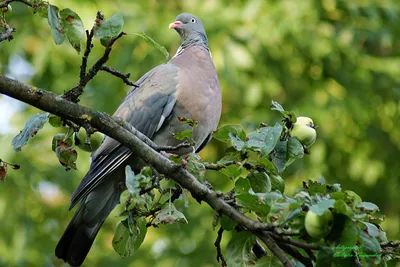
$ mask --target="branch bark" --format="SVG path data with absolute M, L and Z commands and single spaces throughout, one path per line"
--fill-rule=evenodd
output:
M 33 106 L 44 111 L 54 114 L 72 121 L 81 126 L 88 123 L 99 131 L 118 141 L 130 149 L 135 154 L 141 158 L 148 164 L 152 166 L 159 172 L 171 178 L 190 191 L 194 198 L 205 202 L 212 207 L 215 211 L 226 215 L 234 220 L 245 228 L 258 236 L 271 250 L 280 252 L 278 256 L 285 266 L 294 266 L 280 249 L 275 242 L 270 236 L 266 236 L 265 231 L 273 229 L 270 225 L 253 220 L 243 214 L 225 202 L 219 194 L 201 183 L 191 174 L 179 165 L 172 162 L 143 142 L 136 136 L 123 127 L 113 118 L 107 114 L 92 110 L 67 100 L 51 92 L 40 89 L 0 75 L 0 93 L 4 94 Z

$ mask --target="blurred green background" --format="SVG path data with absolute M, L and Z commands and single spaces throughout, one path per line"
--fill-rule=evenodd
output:
M 287 193 L 291 194 L 307 179 L 318 179 L 322 176 L 330 183 L 340 183 L 342 188 L 357 192 L 363 200 L 376 203 L 387 217 L 383 225 L 390 239 L 399 238 L 400 234 L 400 53 L 400 6 L 397 0 L 374 1 L 364 0 L 252 0 L 128 1 L 117 0 L 111 1 L 49 1 L 61 9 L 70 8 L 79 14 L 86 28 L 92 27 L 97 9 L 109 17 L 118 11 L 125 19 L 124 31 L 128 33 L 144 32 L 165 46 L 172 56 L 179 45 L 179 36 L 167 26 L 181 12 L 195 13 L 202 20 L 206 28 L 213 57 L 219 75 L 223 96 L 223 112 L 220 125 L 240 123 L 251 129 L 261 122 L 272 123 L 281 118 L 269 109 L 271 100 L 275 100 L 298 115 L 310 116 L 318 126 L 318 138 L 311 150 L 311 155 L 293 165 L 283 175 L 287 183 Z M 0 266 L 63 266 L 62 262 L 55 259 L 53 250 L 73 213 L 68 211 L 69 197 L 89 167 L 89 153 L 79 152 L 78 171 L 65 171 L 51 150 L 51 137 L 62 130 L 47 125 L 19 154 L 11 150 L 11 140 L 19 131 L 30 116 L 40 111 L 0 95 L 0 159 L 22 165 L 19 171 L 10 170 L 6 182 L 0 185 Z M 179 224 L 150 229 L 141 248 L 133 257 L 122 259 L 112 250 L 111 242 L 118 217 L 110 216 L 100 232 L 84 266 L 218 266 L 214 244 L 217 232 L 212 229 L 213 211 L 205 204 L 199 205 L 191 200 L 188 206 L 177 200 L 177 206 L 188 217 L 189 225 Z M 78 82 L 80 57 L 66 41 L 61 47 L 54 44 L 46 19 L 34 14 L 22 3 L 12 3 L 13 11 L 7 15 L 8 24 L 18 29 L 12 42 L 0 42 L 0 73 L 59 94 L 73 87 Z M 162 54 L 135 35 L 128 35 L 119 40 L 114 47 L 109 65 L 125 73 L 131 73 L 131 79 L 135 80 L 153 67 L 166 61 Z M 99 73 L 95 80 L 90 82 L 81 98 L 82 105 L 112 114 L 129 88 L 120 81 L 106 73 Z M 224 146 L 214 140 L 201 154 L 207 160 L 217 159 L 224 154 Z M 228 190 L 233 185 L 228 178 L 209 173 L 209 180 L 217 189 Z M 102 53 L 102 47 L 97 40 L 88 63 L 93 63 Z M 224 246 L 229 240 L 228 233 L 223 240 Z

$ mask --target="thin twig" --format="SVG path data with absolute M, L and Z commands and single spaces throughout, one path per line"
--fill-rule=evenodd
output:
M 87 46 L 82 60 L 82 64 L 80 70 L 80 80 L 77 86 L 74 87 L 70 90 L 65 93 L 63 97 L 68 100 L 74 102 L 78 102 L 78 98 L 83 92 L 84 87 L 86 86 L 89 81 L 93 79 L 100 70 L 104 64 L 108 61 L 112 49 L 113 43 L 127 33 L 121 32 L 116 36 L 112 38 L 107 45 L 105 50 L 103 56 L 96 61 L 94 65 L 90 68 L 88 72 L 83 75 L 85 71 L 87 62 L 87 57 L 89 56 L 92 44 L 91 43 L 93 28 L 88 36 Z
M 227 264 L 223 255 L 221 248 L 221 243 L 222 237 L 224 230 L 221 226 L 218 231 L 218 235 L 216 240 L 214 244 L 215 248 L 216 246 L 217 254 L 217 260 L 219 263 L 221 259 L 221 265 L 222 267 L 226 267 L 227 265 Z
M 84 54 L 82 57 L 82 62 L 80 68 L 80 81 L 83 81 L 85 77 L 86 73 L 87 63 L 88 57 L 93 47 L 92 40 L 94 34 L 93 27 L 90 31 L 86 30 L 86 34 L 87 38 L 85 52 L 84 50 Z
M 4 163 L 11 166 L 14 170 L 16 170 L 20 169 L 20 165 L 18 164 L 13 164 L 5 161 L 1 159 L 0 158 L 0 163 Z
M 116 70 L 111 67 L 107 66 L 102 66 L 100 70 L 107 72 L 117 77 L 121 78 L 124 82 L 126 84 L 131 86 L 138 87 L 138 85 L 129 80 L 130 74 L 131 73 L 125 74 L 124 74 Z

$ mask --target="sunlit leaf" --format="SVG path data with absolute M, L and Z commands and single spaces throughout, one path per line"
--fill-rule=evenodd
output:
M 272 174 L 268 177 L 270 177 L 271 185 L 271 190 L 273 191 L 277 190 L 283 193 L 285 189 L 285 183 L 282 177 L 278 175 Z
M 296 121 L 296 117 L 294 113 L 295 112 L 289 111 L 285 111 L 283 107 L 277 102 L 276 101 L 272 101 L 271 108 L 271 110 L 275 110 L 280 112 L 283 116 L 283 117 L 288 119 L 293 123 L 297 122 Z
M 251 132 L 247 135 L 248 139 L 246 143 L 246 147 L 251 148 L 262 153 L 262 156 L 265 156 L 269 154 L 274 148 L 276 146 L 282 131 L 282 126 L 278 123 L 276 123 L 273 127 L 269 126 L 260 128 L 255 131 Z
M 242 167 L 238 165 L 234 164 L 235 165 L 230 165 L 225 168 L 223 168 L 220 170 L 219 171 L 231 179 L 234 179 L 238 177 L 242 174 Z
M 325 211 L 329 210 L 329 209 L 334 207 L 335 201 L 336 200 L 330 199 L 325 199 L 320 202 L 311 206 L 310 209 L 312 211 L 318 215 L 322 215 L 326 212 Z
M 25 146 L 29 139 L 36 135 L 41 128 L 43 128 L 44 124 L 46 123 L 48 119 L 49 113 L 46 113 L 42 114 L 37 114 L 31 117 L 26 123 L 23 130 L 16 136 L 12 139 L 12 144 L 14 151 L 19 152 L 23 146 Z
M 103 21 L 100 23 L 100 27 L 95 28 L 94 33 L 94 37 L 97 38 L 101 38 L 108 37 L 112 38 L 117 36 L 121 31 L 124 24 L 124 21 L 122 15 L 118 13 L 116 13 L 111 17 L 107 20 Z
M 81 40 L 83 39 L 84 35 L 84 28 L 83 23 L 79 16 L 69 8 L 67 8 L 60 11 L 61 21 L 64 28 L 64 32 L 67 38 L 71 44 L 78 53 L 81 51 Z
M 199 178 L 203 177 L 206 171 L 206 169 L 203 163 L 199 162 L 201 161 L 201 157 L 198 154 L 194 153 L 190 153 L 186 159 L 187 162 L 186 167 L 189 172 Z
M 256 243 L 256 238 L 253 234 L 246 231 L 241 232 L 235 232 L 232 237 L 227 246 L 226 252 L 227 264 L 228 266 L 241 267 L 245 267 L 250 266 L 255 264 L 256 258 L 252 250 L 253 245 Z
M 136 253 L 139 248 L 143 242 L 147 232 L 146 221 L 142 216 L 136 220 L 130 220 L 126 219 L 120 222 L 116 228 L 114 237 L 112 241 L 112 245 L 114 249 L 121 257 L 125 258 L 131 256 Z M 127 222 L 130 221 L 130 223 Z
M 226 143 L 230 143 L 231 141 L 231 136 L 236 136 L 240 139 L 243 140 L 246 138 L 246 134 L 241 125 L 225 125 L 217 130 L 213 135 L 214 138 L 218 140 Z
M 247 175 L 247 179 L 249 180 L 251 187 L 255 193 L 267 193 L 271 191 L 271 182 L 269 176 L 264 172 L 252 172 Z
M 274 255 L 266 255 L 259 259 L 258 259 L 256 263 L 253 265 L 250 266 L 254 267 L 279 267 L 284 266 L 280 260 Z
M 262 215 L 267 215 L 270 210 L 270 206 L 267 200 L 266 194 L 260 193 L 256 193 L 251 189 L 250 182 L 246 179 L 240 178 L 236 181 L 235 185 L 236 199 L 240 205 L 249 210 L 254 211 Z
M 187 224 L 188 222 L 184 214 L 177 210 L 173 204 L 169 202 L 168 202 L 163 205 L 163 206 L 161 210 L 157 215 L 156 217 L 155 224 L 171 224 L 177 222 Z
M 357 208 L 371 212 L 374 212 L 379 211 L 379 207 L 375 204 L 370 202 L 362 202 L 357 205 Z
M 232 230 L 236 227 L 238 223 L 237 222 L 233 220 L 229 217 L 225 215 L 222 215 L 220 219 L 220 223 L 223 229 L 227 231 L 231 231 Z
M 47 20 L 48 18 L 48 24 L 50 25 L 50 29 L 53 37 L 53 39 L 57 45 L 59 45 L 63 43 L 65 39 L 65 31 L 62 23 L 61 20 L 58 7 L 57 7 L 53 5 L 48 5 L 48 15 Z
M 178 140 L 184 140 L 189 139 L 193 136 L 192 135 L 193 130 L 191 129 L 187 129 L 177 133 L 173 133 L 174 138 Z
M 261 165 L 263 167 L 269 172 L 273 174 L 278 174 L 278 170 L 276 166 L 266 157 L 261 157 L 257 159 L 257 163 Z
M 143 32 L 144 33 L 137 33 L 133 34 L 136 35 L 140 37 L 146 41 L 149 45 L 155 48 L 162 53 L 167 60 L 169 59 L 169 54 L 167 50 L 164 46 L 162 46 L 150 37 Z

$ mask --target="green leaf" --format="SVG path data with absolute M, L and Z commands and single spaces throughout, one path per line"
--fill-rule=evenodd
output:
M 283 178 L 281 176 L 273 174 L 272 174 L 268 177 L 270 177 L 271 185 L 271 191 L 273 191 L 277 190 L 282 193 L 284 193 L 285 188 L 285 184 Z
M 285 111 L 283 107 L 277 102 L 273 100 L 271 102 L 271 110 L 275 110 L 281 112 Z
M 309 189 L 308 190 L 310 193 L 310 195 L 325 194 L 326 192 L 326 188 L 327 188 L 325 184 L 322 184 L 316 181 L 312 181 L 310 180 L 308 184 Z
M 128 191 L 131 195 L 138 195 L 140 191 L 139 186 L 140 188 L 139 177 L 141 175 L 136 175 L 131 168 L 130 165 L 127 165 L 125 169 L 126 182 L 126 186 Z
M 125 169 L 125 184 L 129 193 L 130 193 L 132 197 L 130 203 L 129 210 L 138 205 L 139 205 L 147 210 L 150 206 L 152 199 L 148 194 L 141 195 L 140 192 L 142 188 L 147 188 L 151 186 L 151 177 L 145 175 L 141 172 L 136 175 L 128 164 Z M 144 173 L 148 172 L 148 170 L 145 170 Z
M 252 267 L 279 267 L 284 266 L 282 263 L 276 256 L 272 255 L 266 255 L 259 259 L 258 259 L 255 265 L 252 265 Z
M 112 245 L 114 249 L 121 257 L 125 258 L 133 255 L 139 248 L 143 242 L 147 232 L 146 222 L 145 218 L 141 217 L 136 220 L 132 221 L 128 225 L 128 219 L 121 221 L 118 225 L 116 229 L 114 237 L 112 241 Z
M 371 236 L 362 230 L 359 230 L 360 244 L 362 249 L 363 250 L 358 253 L 361 258 L 363 258 L 369 262 L 373 261 L 378 260 L 378 264 L 379 263 L 381 255 L 381 248 L 377 238 Z
M 146 41 L 149 45 L 155 48 L 159 51 L 165 56 L 166 60 L 170 59 L 169 58 L 169 54 L 167 50 L 164 46 L 162 46 L 150 37 L 148 36 L 143 32 L 144 33 L 137 33 L 133 34 L 136 35 L 140 37 Z
M 187 129 L 177 133 L 173 133 L 173 137 L 178 140 L 183 140 L 190 139 L 192 138 L 192 134 L 193 130 L 191 129 Z
M 190 119 L 183 117 L 178 117 L 179 122 L 183 124 L 186 124 L 193 128 L 197 127 L 198 125 L 198 121 L 191 119 Z
M 286 163 L 286 158 L 287 148 L 286 143 L 287 145 L 287 141 L 281 141 L 276 145 L 274 153 L 272 155 L 272 161 L 277 168 L 278 169 L 278 173 L 280 174 L 284 171 Z
M 246 179 L 244 178 L 240 178 L 236 181 L 235 186 L 235 193 L 238 194 L 244 194 L 249 193 L 249 192 L 251 188 L 250 182 Z
M 168 202 L 163 205 L 163 206 L 161 210 L 157 215 L 155 221 L 155 225 L 162 224 L 171 224 L 176 222 L 180 222 L 185 224 L 189 224 L 184 214 L 177 210 L 173 204 L 174 203 Z
M 246 231 L 238 232 L 234 232 L 231 239 L 228 244 L 226 252 L 227 264 L 228 266 L 237 267 L 244 267 L 249 266 L 254 264 L 256 260 L 256 257 L 252 251 L 252 248 L 256 242 L 256 238 L 253 234 Z
M 380 231 L 374 224 L 366 222 L 362 222 L 363 225 L 364 223 L 366 233 L 370 236 L 373 237 L 379 237 L 380 233 L 379 233 Z
M 270 206 L 267 200 L 266 194 L 258 193 L 254 193 L 251 189 L 250 183 L 247 179 L 243 178 L 239 178 L 235 183 L 235 187 L 236 199 L 240 205 L 249 210 L 251 210 L 262 215 L 267 215 L 270 210 Z
M 335 200 L 334 208 L 336 212 L 336 213 L 340 213 L 345 215 L 351 218 L 354 216 L 354 213 L 352 209 L 346 204 L 344 200 L 340 199 L 339 200 Z
M 231 143 L 232 137 L 230 136 L 236 136 L 241 140 L 245 140 L 246 136 L 246 134 L 241 125 L 225 125 L 217 130 L 213 135 L 214 138 L 220 141 L 227 143 Z
M 226 163 L 231 161 L 235 161 L 237 162 L 242 160 L 241 156 L 241 152 L 239 151 L 233 151 L 235 152 L 230 152 L 225 154 L 223 158 L 222 158 L 216 163 L 221 164 L 226 164 Z
M 60 11 L 61 21 L 67 38 L 71 44 L 78 53 L 80 53 L 81 49 L 81 40 L 83 39 L 84 35 L 84 28 L 83 23 L 79 16 L 69 8 L 67 8 Z
M 255 193 L 267 193 L 271 191 L 271 182 L 269 176 L 264 172 L 252 172 L 247 175 L 247 179 L 249 180 L 251 187 Z
M 247 137 L 248 137 L 248 141 L 246 143 L 246 147 L 253 149 L 253 150 L 261 152 L 262 156 L 268 155 L 274 148 L 276 146 L 282 132 L 282 127 L 278 122 L 272 127 L 269 126 L 265 127 L 261 127 L 261 128 L 249 133 Z
M 21 151 L 21 148 L 26 145 L 29 139 L 36 135 L 41 128 L 43 128 L 44 124 L 46 123 L 48 119 L 49 113 L 45 113 L 43 114 L 37 114 L 31 117 L 26 123 L 23 130 L 17 135 L 13 138 L 12 142 L 13 150 L 17 152 Z
M 276 101 L 272 101 L 271 108 L 271 110 L 275 110 L 280 112 L 283 116 L 283 117 L 288 119 L 293 123 L 297 122 L 296 121 L 296 117 L 294 112 L 290 111 L 285 111 L 283 107 L 277 102 Z
M 101 38 L 108 37 L 112 38 L 117 36 L 121 31 L 124 24 L 124 21 L 122 15 L 118 13 L 116 13 L 111 17 L 107 20 L 103 21 L 100 22 L 100 27 L 95 28 L 94 33 L 94 37 L 97 38 Z
M 52 36 L 56 44 L 59 45 L 63 43 L 65 39 L 65 33 L 63 25 L 61 21 L 61 17 L 60 16 L 58 7 L 49 4 L 48 7 L 48 15 L 47 20 L 48 18 L 48 24 L 50 25 L 50 29 L 52 34 Z
M 220 219 L 220 223 L 222 228 L 227 231 L 231 231 L 232 230 L 236 227 L 238 223 L 237 222 L 233 220 L 229 217 L 225 215 L 222 215 Z
M 332 266 L 334 251 L 329 247 L 325 247 L 325 246 L 318 250 L 317 254 L 316 267 L 325 267 Z
M 379 211 L 379 207 L 375 204 L 370 202 L 362 202 L 357 205 L 357 208 L 368 211 L 374 213 L 372 212 L 376 212 Z
M 304 155 L 304 149 L 302 145 L 298 139 L 296 138 L 290 138 L 287 143 L 287 156 L 286 160 L 285 167 L 287 167 L 297 159 L 299 159 L 303 157 Z
M 358 204 L 362 202 L 362 200 L 360 196 L 354 192 L 349 190 L 345 190 L 344 192 L 346 195 L 347 201 L 345 202 L 353 208 L 353 209 L 358 206 Z
M 259 164 L 269 172 L 269 173 L 274 174 L 278 174 L 278 170 L 276 166 L 266 157 L 260 157 L 257 159 L 257 163 Z
M 220 170 L 219 171 L 231 179 L 235 179 L 241 175 L 242 173 L 242 167 L 238 165 L 234 164 L 235 165 L 230 165 L 225 168 L 224 168 Z
M 358 239 L 358 230 L 356 225 L 352 220 L 347 218 L 344 224 L 344 226 L 343 230 L 340 234 L 340 244 L 338 244 L 335 248 L 334 246 L 335 257 L 337 257 L 342 253 L 343 255 L 343 253 L 347 254 L 351 249 L 355 248 L 356 243 Z
M 287 141 L 281 141 L 276 145 L 274 153 L 272 155 L 272 161 L 275 165 L 280 173 L 281 173 L 291 164 L 297 159 L 302 158 L 304 155 L 304 151 L 303 147 L 299 141 L 295 138 L 292 138 Z
M 234 148 L 238 151 L 241 151 L 245 146 L 245 142 L 238 137 L 239 136 L 234 136 L 233 134 L 229 134 L 229 136 L 231 139 L 232 144 Z
M 190 153 L 186 159 L 187 161 L 186 167 L 189 172 L 198 178 L 204 177 L 206 170 L 206 169 L 203 163 L 200 162 L 201 159 L 199 155 L 195 153 Z
M 334 207 L 335 201 L 336 200 L 330 199 L 325 199 L 320 202 L 311 206 L 310 209 L 312 211 L 318 215 L 323 215 L 325 212 L 327 210 Z

